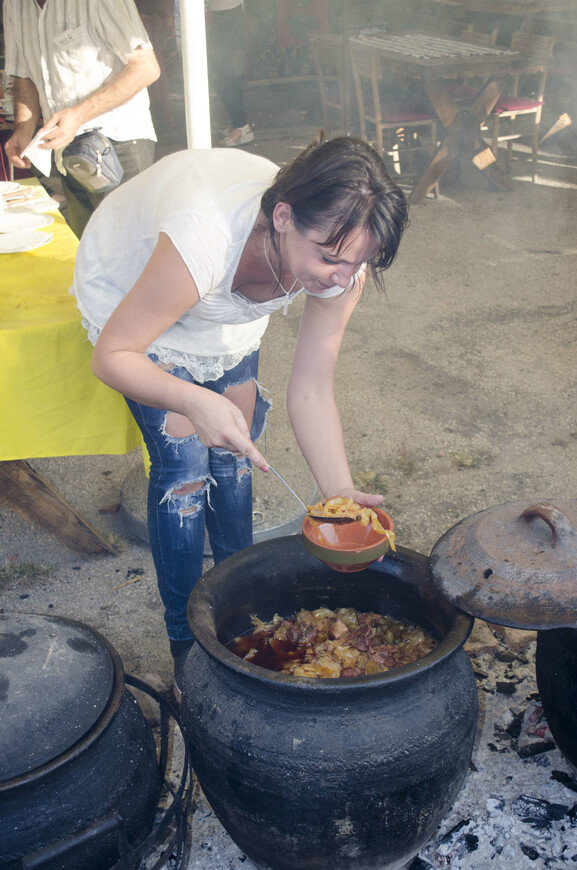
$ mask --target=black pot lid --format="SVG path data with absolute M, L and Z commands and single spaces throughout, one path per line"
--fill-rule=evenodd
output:
M 555 499 L 541 502 L 525 501 L 514 502 L 487 509 L 462 520 L 446 532 L 435 545 L 431 553 L 429 567 L 431 580 L 442 594 L 463 611 L 490 622 L 515 628 L 540 629 L 566 626 L 577 627 L 577 499 Z
M 101 716 L 109 701 L 115 684 L 117 668 L 109 647 L 101 636 L 85 625 L 65 619 L 26 614 L 22 615 L 0 615 L 0 783 L 22 776 L 60 757 L 85 736 Z

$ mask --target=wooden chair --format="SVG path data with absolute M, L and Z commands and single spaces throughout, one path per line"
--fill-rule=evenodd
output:
M 446 0 L 442 3 L 432 3 L 428 0 L 413 0 L 398 5 L 405 6 L 405 16 L 404 23 L 400 30 L 408 27 L 412 30 L 435 34 L 440 34 L 448 36 L 457 36 L 464 25 L 462 5 L 461 0 Z
M 532 164 L 532 181 L 536 180 L 539 143 L 539 134 L 547 75 L 547 68 L 543 69 L 538 62 L 538 56 L 552 56 L 555 42 L 555 36 L 546 36 L 523 31 L 515 31 L 512 36 L 511 49 L 535 58 L 535 68 L 530 68 L 523 74 L 536 76 L 533 92 L 529 98 L 519 94 L 521 75 L 514 76 L 510 94 L 505 94 L 500 97 L 487 122 L 494 157 L 498 158 L 499 142 L 507 142 L 507 153 L 506 162 L 507 168 L 512 156 L 513 142 L 523 138 L 529 138 L 531 142 Z M 518 127 L 518 119 L 526 116 L 530 122 L 524 130 Z
M 468 27 L 461 31 L 461 38 L 479 45 L 495 45 L 496 43 L 498 32 L 498 27 L 496 27 L 489 33 L 475 31 L 472 24 L 468 26 Z
M 384 86 L 380 59 L 377 51 L 368 46 L 350 42 L 351 69 L 353 76 L 359 114 L 361 137 L 369 142 L 368 123 L 375 128 L 377 150 L 382 154 L 388 153 L 392 158 L 395 172 L 402 174 L 404 170 L 400 161 L 400 155 L 403 150 L 407 157 L 408 169 L 412 167 L 413 152 L 424 151 L 431 157 L 435 154 L 437 143 L 437 125 L 433 110 L 425 105 L 420 105 L 401 91 L 383 98 Z M 421 141 L 420 134 L 424 134 L 427 141 Z M 385 145 L 385 132 L 390 134 Z
M 548 80 L 548 102 L 553 103 L 554 113 L 560 112 L 558 118 L 546 132 L 540 136 L 540 144 L 573 123 L 567 109 L 571 109 L 574 116 L 574 103 L 575 83 L 577 79 L 577 20 L 571 22 L 570 18 L 568 22 L 563 21 L 565 33 L 561 36 L 556 33 L 555 52 L 555 65 L 549 69 Z M 561 29 L 561 21 L 558 28 Z
M 309 42 L 319 85 L 323 115 L 323 128 L 328 136 L 330 129 L 329 112 L 338 112 L 340 120 L 339 132 L 345 132 L 345 52 L 343 34 L 312 34 L 309 38 Z
M 472 102 L 478 94 L 480 89 L 486 83 L 486 79 L 475 79 L 476 86 L 470 82 L 473 81 L 469 78 L 449 83 L 446 87 L 447 92 L 457 101 L 468 101 Z M 477 45 L 483 45 L 488 46 L 495 45 L 498 33 L 498 26 L 488 33 L 473 30 L 473 25 L 469 25 L 466 29 L 462 30 L 460 34 L 461 38 Z

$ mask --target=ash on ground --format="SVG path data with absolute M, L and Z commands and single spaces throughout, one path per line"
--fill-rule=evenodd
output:
M 542 711 L 535 678 L 535 640 L 519 651 L 510 651 L 504 639 L 500 641 L 498 630 L 493 630 L 499 646 L 477 655 L 470 654 L 478 685 L 481 707 L 478 738 L 466 780 L 451 812 L 444 820 L 434 838 L 409 865 L 408 870 L 437 870 L 444 867 L 453 870 L 495 870 L 502 867 L 522 870 L 548 868 L 552 870 L 577 866 L 577 773 L 556 748 Z

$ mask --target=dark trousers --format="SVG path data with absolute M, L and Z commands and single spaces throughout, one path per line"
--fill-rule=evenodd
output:
M 61 180 L 63 193 L 66 199 L 67 209 L 67 222 L 77 237 L 80 238 L 91 215 L 101 201 L 105 198 L 106 194 L 91 192 L 87 190 L 75 179 L 70 176 L 58 173 Z M 140 140 L 129 140 L 121 142 L 110 140 L 114 146 L 124 171 L 123 182 L 129 180 L 154 163 L 155 144 L 152 140 L 142 139 Z
M 208 65 L 210 80 L 230 118 L 230 124 L 233 129 L 245 126 L 247 122 L 243 87 L 245 52 L 243 7 L 239 6 L 230 10 L 211 12 L 207 34 Z

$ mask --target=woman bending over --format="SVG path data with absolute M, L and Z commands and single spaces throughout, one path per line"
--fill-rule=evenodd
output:
M 383 496 L 356 491 L 350 474 L 333 387 L 335 368 L 344 330 L 362 292 L 367 267 L 378 286 L 395 256 L 407 221 L 407 205 L 401 189 L 390 180 L 380 156 L 366 142 L 346 137 L 326 141 L 320 132 L 315 142 L 281 170 L 266 159 L 235 149 L 192 150 L 171 154 L 108 196 L 91 218 L 78 249 L 74 289 L 90 340 L 94 343 L 93 370 L 102 381 L 123 394 L 143 434 L 151 462 L 148 501 L 149 535 L 176 676 L 193 641 L 186 615 L 187 600 L 202 571 L 206 524 L 215 563 L 252 544 L 251 462 L 266 472 L 267 461 L 254 444 L 263 432 L 268 406 L 257 384 L 259 345 L 270 315 L 302 294 L 306 297 L 288 385 L 287 406 L 294 435 L 324 498 L 342 494 L 370 507 L 380 503 Z

